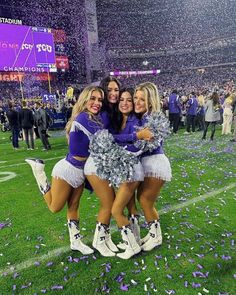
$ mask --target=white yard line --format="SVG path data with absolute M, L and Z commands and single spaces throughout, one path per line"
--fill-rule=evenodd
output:
M 212 191 L 207 193 L 203 195 L 201 195 L 197 197 L 184 202 L 183 203 L 171 206 L 165 209 L 158 210 L 159 214 L 163 214 L 178 210 L 188 206 L 196 203 L 197 202 L 201 201 L 219 194 L 223 192 L 231 189 L 235 187 L 236 187 L 236 183 L 233 183 L 228 186 L 226 186 L 217 190 Z
M 67 247 L 63 247 L 50 251 L 46 254 L 36 258 L 32 258 L 25 261 L 21 263 L 14 265 L 8 267 L 3 269 L 0 269 L 0 276 L 4 276 L 12 274 L 33 266 L 37 262 L 41 263 L 45 260 L 51 259 L 55 257 L 68 252 L 71 251 L 68 245 Z M 235 187 L 236 187 L 236 183 L 233 183 L 228 186 L 226 186 L 222 188 L 205 194 L 187 201 L 180 204 L 175 205 L 168 207 L 169 208 L 159 210 L 160 215 L 164 214 L 184 208 L 188 206 L 204 200 L 208 198 L 213 197 L 221 193 L 229 190 Z M 91 239 L 87 238 L 82 239 L 86 242 L 91 242 Z M 115 225 L 112 229 L 114 232 L 116 229 Z

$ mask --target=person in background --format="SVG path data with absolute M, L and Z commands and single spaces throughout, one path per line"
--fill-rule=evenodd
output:
M 204 97 L 202 94 L 200 94 L 197 96 L 198 104 L 196 119 L 196 124 L 198 128 L 197 130 L 200 131 L 204 130 L 205 126 L 205 121 L 204 116 L 205 118 L 204 106 L 205 102 Z
M 22 108 L 19 114 L 20 121 L 20 125 L 23 131 L 24 138 L 27 146 L 28 151 L 29 150 L 34 150 L 34 128 L 33 130 L 34 122 L 34 118 L 32 110 L 29 109 L 26 101 L 22 101 Z
M 43 145 L 43 150 L 46 151 L 51 149 L 51 146 L 48 139 L 47 132 L 47 127 L 48 129 L 47 122 L 47 117 L 45 109 L 43 109 L 41 104 L 40 102 L 36 102 L 35 105 L 35 123 L 38 128 L 39 135 L 42 143 Z
M 186 109 L 187 107 L 186 118 L 186 130 L 185 134 L 190 134 L 190 128 L 192 128 L 192 132 L 195 132 L 195 125 L 196 117 L 197 113 L 198 103 L 195 93 L 196 92 L 192 92 L 190 97 L 187 102 Z
M 181 109 L 181 104 L 179 100 L 179 96 L 177 94 L 177 90 L 173 90 L 170 96 L 169 97 L 168 103 L 169 107 L 169 115 L 170 125 L 171 125 L 173 129 L 173 133 L 176 134 L 178 130 L 180 121 Z
M 222 135 L 232 134 L 231 133 L 232 121 L 233 117 L 232 106 L 233 100 L 231 96 L 228 96 L 225 100 L 222 106 L 223 110 L 223 118 L 222 131 Z
M 229 141 L 233 142 L 236 142 L 236 91 L 232 93 L 232 105 L 233 121 L 233 130 L 234 128 L 233 138 Z
M 8 119 L 12 134 L 12 144 L 14 149 L 17 150 L 19 149 L 19 142 L 20 126 L 19 113 L 15 110 L 14 105 L 11 101 L 8 105 L 9 109 L 6 114 Z
M 98 115 L 101 109 L 103 98 L 103 91 L 97 87 L 91 86 L 85 88 L 81 94 L 79 99 L 73 107 L 72 115 L 66 126 L 66 131 L 68 139 L 69 151 L 66 157 L 58 162 L 57 162 L 52 171 L 52 182 L 50 186 L 44 170 L 45 163 L 39 159 L 26 159 L 26 161 L 31 167 L 39 188 L 50 211 L 55 213 L 61 211 L 65 204 L 67 203 L 67 215 L 70 240 L 70 246 L 72 250 L 77 250 L 84 254 L 92 254 L 94 251 L 82 242 L 79 227 L 79 215 L 78 210 L 81 196 L 83 191 L 85 178 L 84 173 L 84 166 L 89 153 L 89 140 L 86 134 L 80 130 L 81 123 L 85 122 L 90 126 L 100 128 L 100 125 L 97 125 Z
M 0 124 L 2 125 L 6 123 L 7 121 L 6 112 L 2 109 L 4 108 L 0 107 Z
M 73 108 L 73 104 L 71 101 L 69 104 L 68 102 L 68 107 L 66 111 L 66 121 L 68 122 L 71 116 Z
M 205 128 L 203 133 L 202 140 L 205 140 L 207 134 L 208 128 L 211 124 L 211 133 L 210 140 L 213 141 L 215 132 L 216 125 L 220 120 L 220 113 L 221 105 L 220 107 L 219 97 L 217 92 L 213 92 L 209 99 L 206 101 L 205 106 Z

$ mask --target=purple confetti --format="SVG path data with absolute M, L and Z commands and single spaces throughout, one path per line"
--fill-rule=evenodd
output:
M 200 288 L 201 286 L 201 284 L 199 283 L 194 283 L 193 281 L 192 286 L 194 288 Z
M 49 262 L 45 265 L 48 267 L 53 265 L 53 262 Z
M 40 264 L 40 262 L 36 261 L 34 264 L 35 266 L 39 266 Z
M 13 276 L 14 279 L 18 277 L 20 275 L 18 273 L 14 273 Z
M 221 258 L 226 261 L 229 260 L 231 260 L 231 256 L 228 256 L 222 255 Z
M 131 285 L 125 284 L 122 283 L 120 286 L 120 290 L 124 291 L 128 291 L 129 290 L 129 286 Z
M 122 283 L 123 277 L 122 275 L 118 275 L 115 279 L 116 281 L 120 283 L 121 281 Z
M 4 229 L 2 228 L 6 227 L 7 224 L 5 223 L 0 223 L 0 229 Z

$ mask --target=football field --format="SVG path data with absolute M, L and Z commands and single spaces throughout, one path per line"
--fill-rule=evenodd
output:
M 108 258 L 103 257 L 97 252 L 87 257 L 70 249 L 65 207 L 60 213 L 53 214 L 49 211 L 39 191 L 30 168 L 23 160 L 27 157 L 39 157 L 46 161 L 46 172 L 49 178 L 52 169 L 56 162 L 65 156 L 67 151 L 67 142 L 62 131 L 51 132 L 50 142 L 53 150 L 43 152 L 40 140 L 36 140 L 36 150 L 27 152 L 24 142 L 20 142 L 21 150 L 13 150 L 9 139 L 10 133 L 0 133 L 0 295 L 17 294 L 66 294 L 70 295 L 97 294 L 169 294 L 192 295 L 209 294 L 213 295 L 236 295 L 236 254 L 236 144 L 229 141 L 230 136 L 221 136 L 218 128 L 213 142 L 201 140 L 201 133 L 197 132 L 190 135 L 183 135 L 184 130 L 180 130 L 179 134 L 168 138 L 165 142 L 164 149 L 171 162 L 173 177 L 171 183 L 166 183 L 156 204 L 160 213 L 163 238 L 162 246 L 149 252 L 143 252 L 128 260 L 122 260 L 116 257 Z M 99 203 L 95 195 L 85 190 L 80 204 L 80 228 L 85 242 L 91 246 Z M 120 234 L 113 219 L 112 221 L 112 238 L 115 243 L 120 242 Z M 142 215 L 141 220 L 141 236 L 146 235 L 147 231 Z

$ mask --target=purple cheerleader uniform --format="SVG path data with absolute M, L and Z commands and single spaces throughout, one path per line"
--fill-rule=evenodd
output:
M 166 181 L 170 181 L 172 176 L 170 163 L 168 159 L 165 155 L 163 150 L 162 143 L 159 147 L 155 149 L 151 152 L 146 152 L 141 155 L 141 163 L 143 167 L 144 171 L 144 177 L 152 177 L 160 179 Z M 145 114 L 141 120 L 141 126 L 145 126 L 144 125 L 146 121 L 147 117 Z
M 74 188 L 78 187 L 83 183 L 85 179 L 84 172 L 85 161 L 80 161 L 75 157 L 87 158 L 89 155 L 89 135 L 94 133 L 99 130 L 103 128 L 103 123 L 100 116 L 93 116 L 93 117 L 86 112 L 81 112 L 75 119 L 72 123 L 71 129 L 69 135 L 69 151 L 66 157 L 58 162 L 54 167 L 52 171 L 52 177 L 62 179 L 68 183 Z

